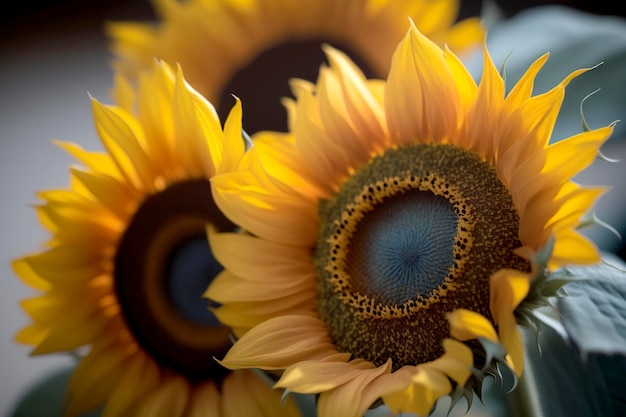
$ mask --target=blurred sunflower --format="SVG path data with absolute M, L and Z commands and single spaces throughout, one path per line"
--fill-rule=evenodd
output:
M 252 0 L 246 1 L 216 0 L 154 0 L 154 6 L 160 20 L 156 25 L 137 22 L 114 22 L 107 26 L 112 52 L 118 57 L 113 65 L 132 79 L 156 57 L 172 64 L 180 63 L 185 70 L 187 79 L 194 88 L 215 104 L 221 117 L 227 114 L 231 93 L 239 96 L 246 107 L 244 125 L 249 133 L 265 129 L 286 130 L 286 123 L 279 99 L 289 93 L 288 80 L 293 77 L 313 80 L 324 58 L 320 46 L 324 41 L 349 53 L 372 76 L 379 78 L 387 75 L 391 54 L 404 33 L 407 18 L 411 17 L 422 32 L 440 45 L 447 44 L 454 50 L 468 51 L 483 39 L 484 32 L 477 17 L 455 23 L 459 12 L 459 0 L 421 0 L 401 1 L 379 0 Z
M 583 132 L 551 145 L 547 145 L 569 81 L 587 70 L 575 71 L 546 93 L 532 96 L 533 81 L 548 58 L 548 53 L 536 60 L 507 95 L 504 82 L 484 47 L 484 70 L 478 86 L 455 54 L 436 45 L 412 25 L 394 53 L 387 81 L 368 79 L 346 55 L 327 45 L 328 67 L 322 67 L 316 85 L 300 79 L 292 82 L 295 100 L 285 99 L 290 125 L 289 133 L 260 132 L 253 138 L 255 145 L 244 157 L 239 170 L 212 178 L 215 202 L 246 233 L 210 233 L 215 255 L 225 268 L 204 295 L 221 304 L 215 314 L 240 337 L 220 363 L 231 369 L 250 368 L 285 370 L 275 386 L 302 393 L 319 393 L 319 417 L 358 417 L 380 399 L 393 411 L 428 415 L 438 398 L 451 393 L 467 395 L 480 379 L 469 378 L 472 366 L 478 374 L 496 364 L 506 364 L 519 376 L 523 370 L 524 351 L 515 316 L 517 306 L 529 296 L 535 278 L 560 265 L 594 263 L 600 259 L 595 246 L 575 230 L 603 189 L 581 187 L 570 179 L 594 160 L 602 143 L 611 135 L 612 126 Z M 495 363 L 487 345 L 505 351 Z M 548 251 L 547 270 L 538 260 Z
M 36 346 L 33 355 L 70 351 L 89 345 L 89 353 L 80 360 L 68 387 L 65 415 L 72 416 L 103 406 L 105 416 L 183 416 L 300 415 L 292 399 L 281 407 L 280 394 L 252 371 L 232 372 L 218 365 L 212 357 L 224 354 L 230 345 L 230 330 L 214 319 L 201 295 L 209 281 L 223 268 L 212 256 L 206 237 L 206 228 L 218 231 L 234 230 L 234 225 L 224 217 L 212 201 L 210 177 L 234 169 L 246 149 L 241 130 L 241 104 L 237 101 L 223 129 L 213 106 L 185 83 L 180 66 L 175 73 L 166 63 L 154 63 L 152 70 L 142 73 L 138 93 L 138 117 L 131 111 L 135 98 L 127 81 L 120 77 L 116 83 L 119 106 L 106 106 L 92 99 L 95 127 L 107 153 L 87 152 L 69 142 L 60 145 L 85 166 L 71 168 L 70 188 L 38 193 L 43 202 L 37 209 L 40 220 L 52 236 L 43 251 L 13 261 L 17 276 L 44 294 L 21 303 L 34 322 L 17 333 L 16 340 Z

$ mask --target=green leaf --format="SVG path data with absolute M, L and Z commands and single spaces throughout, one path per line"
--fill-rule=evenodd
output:
M 605 378 L 599 368 L 589 366 L 582 361 L 578 352 L 551 327 L 543 325 L 538 347 L 535 341 L 535 333 L 527 329 L 522 328 L 525 347 L 526 366 L 517 389 L 508 395 L 510 417 L 540 416 L 561 417 L 608 417 L 615 416 L 609 395 L 604 384 Z
M 567 268 L 566 273 L 582 279 L 573 281 L 565 286 L 568 295 L 557 300 L 557 308 L 561 315 L 562 322 L 575 349 L 584 363 L 586 372 L 595 376 L 595 386 L 609 395 L 613 413 L 608 415 L 621 416 L 626 414 L 626 340 L 626 264 L 614 258 L 610 264 L 606 263 L 587 267 Z
M 561 315 L 563 324 L 572 341 L 584 357 L 591 353 L 618 354 L 626 356 L 626 266 L 614 265 L 604 263 L 586 267 L 568 267 L 563 271 L 568 275 L 577 279 L 563 286 L 568 295 L 557 300 L 557 309 Z
M 10 416 L 13 417 L 62 417 L 62 405 L 68 383 L 75 368 L 71 367 L 55 371 L 45 377 L 25 393 L 21 398 Z M 101 411 L 95 411 L 83 415 L 80 417 L 97 417 L 101 415 Z

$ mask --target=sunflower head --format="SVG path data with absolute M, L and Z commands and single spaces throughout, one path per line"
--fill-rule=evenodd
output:
M 241 103 L 237 100 L 223 128 L 213 106 L 185 82 L 180 66 L 174 69 L 162 62 L 157 62 L 139 76 L 139 89 L 135 92 L 123 78 L 118 78 L 115 93 L 118 105 L 106 105 L 92 99 L 95 127 L 105 152 L 88 152 L 68 142 L 60 145 L 82 164 L 71 169 L 71 183 L 67 189 L 39 192 L 42 203 L 35 209 L 51 236 L 43 250 L 16 260 L 13 265 L 17 276 L 40 291 L 40 295 L 21 302 L 33 322 L 19 332 L 16 340 L 35 346 L 33 354 L 71 351 L 85 347 L 88 353 L 80 360 L 69 385 L 65 412 L 72 417 L 101 406 L 106 416 L 145 415 L 165 416 L 226 415 L 224 409 L 245 415 L 300 415 L 292 400 L 281 406 L 280 393 L 271 391 L 267 382 L 249 371 L 233 373 L 219 365 L 212 357 L 224 355 L 231 345 L 230 330 L 208 311 L 206 300 L 201 297 L 205 287 L 222 268 L 212 255 L 205 231 L 235 231 L 235 225 L 225 217 L 212 200 L 211 177 L 234 169 L 245 152 L 241 126 Z
M 246 232 L 210 234 L 217 258 L 226 267 L 205 294 L 221 304 L 215 314 L 241 337 L 220 363 L 230 368 L 285 369 L 276 386 L 298 392 L 319 394 L 319 416 L 359 416 L 380 398 L 394 411 L 427 415 L 440 396 L 480 386 L 483 374 L 504 363 L 518 375 L 522 374 L 524 354 L 515 311 L 528 295 L 533 282 L 561 265 L 598 262 L 597 248 L 576 230 L 603 189 L 582 187 L 571 178 L 594 160 L 602 143 L 611 135 L 612 126 L 587 131 L 549 145 L 551 133 L 569 81 L 587 70 L 577 70 L 545 94 L 532 95 L 533 80 L 549 56 L 539 57 L 508 93 L 485 47 L 483 76 L 477 84 L 452 50 L 438 46 L 412 25 L 394 52 L 387 80 L 369 80 L 353 61 L 332 46 L 325 47 L 329 64 L 321 69 L 316 83 L 300 80 L 291 82 L 295 99 L 285 99 L 290 125 L 288 134 L 265 132 L 254 135 L 254 147 L 245 155 L 238 170 L 212 178 L 216 205 Z
M 170 63 L 181 62 L 191 84 L 218 107 L 218 112 L 224 117 L 228 111 L 231 93 L 241 97 L 246 107 L 245 127 L 248 132 L 270 129 L 285 130 L 284 112 L 278 99 L 289 94 L 287 80 L 296 77 L 313 80 L 324 58 L 319 47 L 320 43 L 328 43 L 348 52 L 371 76 L 384 77 L 388 71 L 391 54 L 403 34 L 409 16 L 424 33 L 441 45 L 446 43 L 458 51 L 468 51 L 478 45 L 485 34 L 477 17 L 458 22 L 459 0 L 413 0 L 409 1 L 371 0 L 340 1 L 330 0 L 256 0 L 243 2 L 194 0 L 182 2 L 174 0 L 158 0 L 155 4 L 159 19 L 156 25 L 136 22 L 112 23 L 107 28 L 111 41 L 111 50 L 118 56 L 113 65 L 132 79 L 156 57 L 163 59 Z

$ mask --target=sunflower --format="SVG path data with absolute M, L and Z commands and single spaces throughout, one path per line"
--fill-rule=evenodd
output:
M 466 19 L 455 24 L 459 10 L 459 0 L 418 0 L 402 1 L 380 0 L 256 0 L 242 1 L 220 0 L 155 0 L 154 4 L 159 20 L 156 25 L 137 22 L 112 22 L 105 28 L 111 40 L 111 51 L 118 57 L 112 65 L 132 78 L 156 57 L 172 64 L 181 63 L 192 86 L 217 106 L 220 116 L 227 113 L 231 93 L 239 96 L 246 107 L 244 125 L 249 133 L 265 129 L 286 130 L 284 112 L 280 105 L 280 98 L 289 94 L 288 79 L 295 77 L 313 80 L 324 57 L 319 46 L 322 41 L 351 52 L 354 59 L 373 76 L 385 78 L 393 50 L 403 35 L 407 17 L 411 17 L 423 33 L 441 45 L 446 43 L 458 51 L 468 51 L 482 40 L 484 32 L 477 17 Z
M 87 152 L 72 143 L 59 144 L 85 166 L 71 168 L 71 182 L 68 189 L 41 192 L 37 214 L 52 236 L 43 251 L 17 259 L 13 265 L 18 277 L 43 293 L 21 303 L 33 322 L 16 334 L 17 341 L 35 346 L 34 355 L 85 349 L 89 352 L 80 360 L 68 387 L 65 415 L 72 416 L 103 406 L 105 416 L 182 416 L 301 415 L 292 399 L 282 406 L 279 391 L 273 391 L 267 381 L 251 371 L 228 371 L 212 358 L 224 354 L 231 344 L 230 330 L 214 318 L 201 295 L 209 281 L 223 268 L 211 255 L 205 230 L 228 231 L 235 227 L 216 207 L 211 196 L 210 178 L 235 168 L 245 149 L 241 128 L 241 105 L 237 99 L 223 129 L 213 106 L 185 83 L 180 66 L 175 72 L 166 63 L 157 63 L 141 76 L 137 117 L 131 107 L 134 100 L 128 82 L 118 77 L 117 90 L 119 106 L 104 105 L 92 99 L 95 126 L 106 153 Z
M 535 61 L 508 94 L 485 46 L 483 76 L 477 84 L 454 53 L 435 44 L 412 25 L 395 51 L 387 80 L 368 80 L 347 55 L 330 46 L 324 47 L 330 64 L 321 68 L 316 85 L 302 79 L 291 82 L 295 99 L 285 99 L 290 125 L 289 132 L 261 132 L 252 137 L 255 145 L 244 157 L 238 170 L 212 178 L 215 202 L 244 232 L 209 234 L 215 255 L 225 268 L 204 295 L 220 304 L 215 315 L 233 328 L 238 340 L 220 363 L 231 369 L 256 368 L 283 371 L 275 386 L 299 393 L 319 394 L 319 416 L 357 417 L 381 400 L 393 411 L 427 415 L 439 397 L 477 386 L 470 373 L 488 369 L 495 351 L 517 376 L 523 371 L 523 348 L 515 314 L 535 278 L 561 265 L 594 263 L 600 259 L 596 247 L 575 229 L 603 189 L 582 187 L 571 178 L 594 160 L 602 143 L 611 135 L 612 126 L 586 131 L 548 146 L 567 84 L 586 70 L 575 71 L 547 93 L 532 95 L 533 81 L 548 58 L 548 53 Z M 546 269 L 538 260 L 551 247 Z

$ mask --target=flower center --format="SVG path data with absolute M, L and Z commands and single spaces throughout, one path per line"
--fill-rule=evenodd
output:
M 512 252 L 521 245 L 518 236 L 519 217 L 508 191 L 492 167 L 473 152 L 450 145 L 430 145 L 418 144 L 388 150 L 360 169 L 342 185 L 337 195 L 320 205 L 320 219 L 323 226 L 316 248 L 316 270 L 320 287 L 319 311 L 338 349 L 379 365 L 392 357 L 395 369 L 434 360 L 443 353 L 441 343 L 449 334 L 446 313 L 458 308 L 467 308 L 489 317 L 489 277 L 500 268 L 529 269 L 528 262 Z
M 133 216 L 119 243 L 115 258 L 115 286 L 122 312 L 129 328 L 139 344 L 155 358 L 162 366 L 171 368 L 193 380 L 222 378 L 228 372 L 213 360 L 214 356 L 221 357 L 231 345 L 229 328 L 220 324 L 208 309 L 207 301 L 201 297 L 211 280 L 223 269 L 213 257 L 206 236 L 206 226 L 222 231 L 231 231 L 235 228 L 216 207 L 212 199 L 209 180 L 199 179 L 175 183 L 159 193 L 147 197 Z
M 406 192 L 389 197 L 376 209 L 365 213 L 351 237 L 345 264 L 347 276 L 361 277 L 353 282 L 354 290 L 360 293 L 369 294 L 374 301 L 390 305 L 401 305 L 417 294 L 424 294 L 436 289 L 447 275 L 452 263 L 453 248 L 457 225 L 457 216 L 452 206 L 445 198 L 426 191 L 411 189 Z
M 292 96 L 288 80 L 292 78 L 298 78 L 312 81 L 317 79 L 320 65 L 326 61 L 321 45 L 327 42 L 350 56 L 366 75 L 373 76 L 370 66 L 355 53 L 337 42 L 316 39 L 314 40 L 295 40 L 277 45 L 264 51 L 253 59 L 249 64 L 235 72 L 233 76 L 223 89 L 217 107 L 221 119 L 225 120 L 232 106 L 232 94 L 240 98 L 244 104 L 244 124 L 246 131 L 250 134 L 263 130 L 285 131 L 287 127 L 287 114 L 281 102 L 283 98 Z

